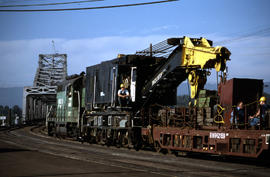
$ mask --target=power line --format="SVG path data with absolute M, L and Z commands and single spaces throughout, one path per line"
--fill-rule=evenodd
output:
M 68 2 L 58 3 L 54 3 L 38 4 L 31 4 L 17 5 L 19 4 L 15 5 L 4 5 L 0 6 L 1 8 L 6 7 L 22 7 L 37 6 L 44 6 L 59 5 L 72 4 L 85 3 L 90 2 L 105 1 L 103 0 L 85 0 L 83 1 L 76 1 Z
M 64 11 L 81 10 L 88 10 L 101 9 L 114 8 L 123 7 L 138 6 L 154 4 L 164 3 L 169 2 L 178 1 L 180 0 L 164 0 L 162 1 L 155 1 L 142 3 L 126 4 L 117 5 L 107 6 L 94 7 L 78 8 L 74 8 L 58 9 L 33 9 L 21 10 L 15 9 L 17 10 L 2 10 L 1 8 L 0 12 L 33 12 L 50 11 Z
M 7 1 L 3 0 L 1 2 L 0 0 L 0 4 L 4 4 L 9 3 L 18 2 L 18 0 L 5 0 Z
M 20 2 L 19 3 L 27 2 L 28 3 L 32 1 L 43 1 L 41 0 L 0 0 L 0 4 L 8 4 Z
M 252 32 L 245 35 L 242 35 L 242 36 L 231 39 L 219 41 L 214 43 L 216 44 L 214 45 L 222 45 L 237 41 L 244 40 L 248 39 L 248 38 L 257 34 L 266 34 L 270 32 L 270 27 L 263 29 Z

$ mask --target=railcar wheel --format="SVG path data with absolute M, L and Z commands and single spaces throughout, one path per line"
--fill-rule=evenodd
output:
M 161 148 L 159 143 L 157 141 L 156 143 L 155 141 L 154 146 L 155 151 L 159 153 L 160 151 L 161 153 L 162 148 Z
M 89 144 L 96 143 L 96 130 L 94 129 L 90 129 L 89 136 L 88 134 L 89 140 Z
M 122 140 L 122 135 L 120 131 L 118 131 L 117 136 L 116 143 L 116 147 L 119 148 L 120 148 L 122 143 L 121 138 Z
M 123 146 L 129 149 L 133 146 L 132 145 L 130 135 L 128 130 L 125 134 L 125 135 L 122 136 L 122 140 Z
M 104 145 L 103 140 L 103 130 L 97 130 L 96 137 L 96 142 L 97 144 Z
M 113 137 L 112 139 L 113 135 L 111 129 L 108 129 L 106 132 L 106 136 L 105 143 L 107 146 L 108 147 L 112 145 L 113 143 Z

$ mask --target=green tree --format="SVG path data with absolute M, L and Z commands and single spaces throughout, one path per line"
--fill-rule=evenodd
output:
M 0 116 L 4 115 L 3 114 L 3 110 L 4 108 L 1 104 L 0 107 Z
M 12 109 L 14 116 L 15 114 L 20 117 L 22 116 L 22 110 L 18 105 L 15 105 L 15 107 L 14 105 Z
M 5 106 L 3 110 L 3 115 L 7 117 L 8 117 L 9 111 L 9 107 L 7 106 Z

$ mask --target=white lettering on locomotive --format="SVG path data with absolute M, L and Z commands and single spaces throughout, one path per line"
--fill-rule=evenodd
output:
M 162 77 L 164 72 L 166 71 L 164 69 L 162 72 L 158 74 L 156 78 L 152 81 L 152 86 L 158 82 Z

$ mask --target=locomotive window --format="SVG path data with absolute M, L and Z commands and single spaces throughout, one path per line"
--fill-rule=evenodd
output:
M 112 69 L 111 67 L 110 79 L 111 81 L 115 78 L 113 78 L 115 71 L 115 67 L 113 67 Z
M 92 74 L 89 79 L 89 93 L 92 95 L 94 91 L 94 77 Z
M 78 107 L 78 94 L 79 93 L 75 92 L 73 94 L 73 107 Z
M 67 89 L 66 93 L 68 97 L 71 97 L 72 96 L 71 89 L 71 85 L 69 85 L 68 87 L 67 85 Z
M 135 69 L 133 69 L 132 82 L 135 82 L 136 80 L 137 74 L 137 70 Z

